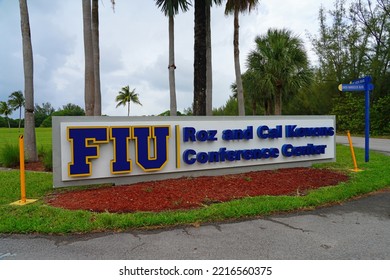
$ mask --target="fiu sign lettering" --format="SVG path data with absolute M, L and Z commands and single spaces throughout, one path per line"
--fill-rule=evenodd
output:
M 334 117 L 280 117 L 275 119 L 262 117 L 234 118 L 130 118 L 87 118 L 58 117 L 53 120 L 53 151 L 55 185 L 61 186 L 63 182 L 77 182 L 87 179 L 104 179 L 109 181 L 124 177 L 147 175 L 144 180 L 153 180 L 153 174 L 170 173 L 179 173 L 183 175 L 187 172 L 217 170 L 223 168 L 247 167 L 259 165 L 271 165 L 296 162 L 334 160 L 335 156 L 334 137 L 335 133 Z
M 136 147 L 135 162 L 144 172 L 161 170 L 165 166 L 168 161 L 168 140 L 170 136 L 170 126 L 165 126 L 155 127 L 151 126 L 149 127 L 68 127 L 67 139 L 71 144 L 72 160 L 68 165 L 69 177 L 88 176 L 92 175 L 91 161 L 100 157 L 99 153 L 100 145 L 109 143 L 111 140 L 113 147 L 113 158 L 110 164 L 110 169 L 112 174 L 124 174 L 132 172 L 132 161 L 129 157 L 129 143 L 132 139 Z

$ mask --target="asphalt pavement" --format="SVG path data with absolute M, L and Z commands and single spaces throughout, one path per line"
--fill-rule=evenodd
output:
M 309 259 L 353 260 L 390 259 L 390 191 L 386 190 L 340 204 L 311 211 L 261 217 L 244 221 L 208 224 L 197 227 L 189 226 L 160 230 L 141 231 L 137 230 L 121 233 L 100 233 L 81 235 L 56 236 L 38 235 L 0 235 L 0 259 L 69 260 L 86 259 L 95 260 L 104 259 L 122 260 L 175 259 L 264 259 L 311 260 Z M 370 148 L 390 154 L 390 140 L 372 140 Z M 353 138 L 354 146 L 364 145 L 364 139 Z M 343 143 L 346 139 L 337 137 L 337 142 Z
M 390 155 L 390 140 L 388 139 L 383 139 L 373 138 L 371 137 L 369 141 L 369 146 L 371 151 L 375 151 Z M 365 148 L 365 138 L 363 137 L 351 137 L 353 146 L 356 147 L 361 148 Z M 336 142 L 341 144 L 348 145 L 349 145 L 348 137 L 344 136 L 336 136 Z

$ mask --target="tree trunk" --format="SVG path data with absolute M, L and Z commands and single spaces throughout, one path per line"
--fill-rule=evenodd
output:
M 100 60 L 99 37 L 99 15 L 98 0 L 92 0 L 92 34 L 93 56 L 94 82 L 94 116 L 101 116 L 101 98 L 100 75 Z
M 18 132 L 20 132 L 21 124 L 21 119 L 22 107 L 20 107 L 19 110 L 19 119 L 18 128 Z M 34 128 L 35 126 L 35 117 L 34 119 Z
M 275 115 L 282 115 L 282 95 L 281 88 L 278 87 L 276 91 L 275 100 Z
M 212 80 L 212 58 L 211 37 L 211 9 L 210 5 L 206 5 L 206 30 L 207 34 L 206 39 L 206 89 L 206 115 L 208 116 L 212 116 L 212 85 L 213 87 Z
M 265 115 L 272 115 L 272 109 L 273 105 L 271 100 L 267 99 L 264 100 Z
M 32 49 L 30 28 L 29 19 L 28 9 L 26 0 L 19 0 L 21 21 L 21 26 L 23 53 L 24 77 L 25 108 L 25 124 L 24 137 L 25 145 L 26 159 L 33 162 L 38 161 L 38 157 L 36 145 L 35 127 L 34 110 L 34 97 L 33 74 L 33 53 Z
M 175 71 L 176 67 L 175 64 L 174 43 L 174 16 L 169 16 L 169 67 L 168 65 L 169 72 L 169 76 L 170 98 L 170 116 L 176 116 L 177 114 L 176 90 L 175 81 Z
M 194 96 L 193 113 L 195 116 L 206 115 L 206 5 L 205 0 L 195 0 L 195 17 L 194 32 L 195 36 L 194 41 Z
M 240 56 L 239 45 L 239 12 L 238 8 L 235 8 L 234 15 L 234 38 L 233 42 L 234 46 L 234 58 L 235 70 L 236 80 L 237 90 L 238 106 L 239 116 L 245 116 L 245 108 L 243 90 L 242 80 L 240 66 L 240 59 L 239 54 Z
M 94 88 L 94 68 L 93 47 L 92 38 L 91 15 L 91 0 L 82 0 L 83 16 L 83 25 L 84 43 L 85 65 L 85 88 L 84 92 L 85 106 L 85 110 L 86 116 L 93 116 L 94 112 L 94 97 L 95 93 Z

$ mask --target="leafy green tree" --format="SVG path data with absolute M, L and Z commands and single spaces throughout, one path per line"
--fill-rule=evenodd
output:
M 193 106 L 186 108 L 183 110 L 183 115 L 188 116 L 193 116 L 193 112 L 192 109 L 193 111 Z
M 79 106 L 75 104 L 69 103 L 65 105 L 64 104 L 61 110 L 58 111 L 61 112 L 65 116 L 82 116 L 86 115 L 86 112 Z
M 371 123 L 372 131 L 374 135 L 390 135 L 390 105 L 389 107 L 390 101 L 390 95 L 385 96 L 380 98 L 373 104 L 371 112 Z
M 226 15 L 230 14 L 234 14 L 234 37 L 233 41 L 234 49 L 234 60 L 236 81 L 238 97 L 238 107 L 239 115 L 241 116 L 245 115 L 245 106 L 243 88 L 241 74 L 240 62 L 239 37 L 239 14 L 245 12 L 249 13 L 259 4 L 259 0 L 227 0 L 225 11 Z
M 238 114 L 237 98 L 234 95 L 230 96 L 229 97 L 229 98 L 224 105 L 218 108 L 214 109 L 213 110 L 213 115 L 218 116 L 237 116 Z
M 139 100 L 139 94 L 135 92 L 135 89 L 131 90 L 130 91 L 129 86 L 124 86 L 126 87 L 123 87 L 116 97 L 116 100 L 114 101 L 118 102 L 116 106 L 116 108 L 120 106 L 127 106 L 128 117 L 130 114 L 130 102 L 143 106 Z
M 312 80 L 312 75 L 309 66 L 308 57 L 303 45 L 303 41 L 297 37 L 292 35 L 292 32 L 286 29 L 269 29 L 265 35 L 256 37 L 255 42 L 255 49 L 248 55 L 248 69 L 254 72 L 257 77 L 257 81 L 260 87 L 273 95 L 274 99 L 274 111 L 276 115 L 282 115 L 282 99 L 288 100 L 289 96 L 294 94 L 302 87 L 308 86 Z
M 176 116 L 177 108 L 176 96 L 175 73 L 176 66 L 175 63 L 174 38 L 174 16 L 178 14 L 180 10 L 186 12 L 191 4 L 188 0 L 156 0 L 156 4 L 161 10 L 169 19 L 169 64 L 168 68 L 169 72 L 170 101 L 170 111 L 172 116 Z
M 360 92 L 356 92 L 352 93 L 351 92 L 347 92 L 334 99 L 334 106 L 331 112 L 332 114 L 336 115 L 337 131 L 344 132 L 348 130 L 352 133 L 360 133 L 364 131 L 364 93 Z
M 159 116 L 172 116 L 172 113 L 171 115 L 170 110 L 167 110 L 163 112 L 158 115 Z M 183 116 L 183 114 L 179 111 L 177 111 L 176 114 L 176 116 Z
M 35 123 L 36 127 L 40 127 L 43 121 L 48 117 L 52 115 L 55 111 L 55 110 L 49 102 L 45 102 L 47 103 L 42 103 L 41 105 L 35 104 L 35 109 L 34 107 L 35 115 Z
M 7 120 L 8 126 L 10 128 L 9 114 L 10 116 L 12 113 L 12 109 L 8 104 L 7 102 L 3 101 L 1 101 L 0 104 L 0 115 L 4 115 L 6 120 Z
M 264 114 L 269 115 L 271 114 L 265 111 L 266 104 L 262 102 L 266 96 L 266 89 L 259 87 L 258 78 L 255 72 L 249 69 L 242 75 L 243 89 L 245 104 L 245 114 L 247 115 L 251 114 L 253 115 L 257 115 Z M 238 94 L 237 87 L 236 83 L 232 83 L 230 88 L 233 94 L 232 96 L 236 101 L 237 105 L 237 98 Z M 237 111 L 238 114 L 238 108 Z
M 370 73 L 373 78 L 375 86 L 373 97 L 375 101 L 379 98 L 389 94 L 390 90 L 388 86 L 388 82 L 390 77 L 389 71 L 390 57 L 390 0 L 377 0 L 376 2 L 369 0 L 354 0 L 350 7 L 350 13 L 351 25 L 360 30 L 362 35 L 367 37 L 367 49 L 364 56 L 367 57 L 366 67 L 369 67 L 366 73 Z
M 8 124 L 5 118 L 4 118 L 0 116 L 0 127 L 6 127 Z
M 75 104 L 69 103 L 67 104 L 62 106 L 62 108 L 58 109 L 59 110 L 53 112 L 44 119 L 40 126 L 41 127 L 51 127 L 52 125 L 52 117 L 55 116 L 85 116 L 85 112 L 84 109 L 77 105 Z M 51 111 L 50 107 L 48 106 L 52 106 L 48 103 L 44 104 L 46 108 L 47 109 L 45 109 L 47 113 Z
M 19 123 L 18 127 L 19 131 L 20 131 L 22 116 L 21 118 L 22 108 L 23 108 L 25 103 L 25 99 L 22 92 L 21 91 L 17 91 L 12 93 L 11 94 L 9 97 L 8 103 L 12 109 L 12 110 L 16 110 L 19 109 Z
M 23 55 L 24 77 L 25 110 L 24 137 L 25 149 L 26 155 L 26 159 L 32 162 L 38 161 L 38 156 L 36 144 L 35 126 L 34 111 L 34 95 L 33 72 L 33 54 L 31 40 L 31 32 L 30 28 L 28 8 L 26 0 L 19 0 L 21 23 L 22 43 Z
M 318 63 L 317 80 L 320 85 L 321 90 L 327 92 L 328 100 L 338 97 L 338 92 L 334 90 L 341 83 L 345 83 L 369 73 L 369 67 L 367 67 L 370 63 L 368 58 L 369 48 L 368 44 L 369 38 L 368 34 L 360 28 L 356 16 L 348 17 L 348 13 L 345 7 L 345 2 L 341 0 L 336 0 L 334 6 L 334 10 L 326 12 L 322 6 L 319 12 L 319 33 L 318 37 L 311 37 L 313 48 L 318 57 Z M 329 20 L 328 16 L 332 17 Z
M 364 130 L 354 122 L 364 123 L 360 112 L 350 109 L 358 107 L 351 98 L 355 97 L 360 102 L 365 102 L 357 98 L 360 93 L 349 94 L 344 92 L 340 93 L 336 90 L 339 83 L 348 83 L 352 80 L 367 75 L 372 76 L 375 87 L 371 95 L 372 119 L 372 132 L 377 133 L 385 133 L 387 127 L 379 120 L 387 120 L 387 109 L 382 106 L 383 102 L 390 93 L 388 82 L 390 78 L 389 66 L 390 62 L 390 2 L 386 0 L 371 1 L 367 0 L 353 0 L 347 10 L 344 0 L 335 0 L 334 8 L 326 12 L 322 7 L 319 12 L 319 36 L 311 38 L 313 48 L 318 57 L 318 66 L 316 70 L 316 80 L 318 85 L 316 95 L 321 98 L 322 108 L 326 108 L 327 113 L 337 113 L 337 127 L 352 130 L 361 129 L 360 133 Z
M 242 76 L 243 85 L 246 108 L 249 105 L 251 114 L 254 115 L 262 114 L 266 115 L 270 115 L 273 113 L 273 109 L 274 99 L 270 91 L 263 87 L 259 81 L 261 81 L 261 73 L 255 71 L 249 68 Z M 248 110 L 245 111 L 248 112 Z

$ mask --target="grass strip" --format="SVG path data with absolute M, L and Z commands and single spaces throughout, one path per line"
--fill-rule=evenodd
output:
M 390 157 L 372 152 L 370 163 L 362 163 L 364 156 L 364 149 L 355 149 L 360 167 L 364 172 L 355 173 L 348 171 L 353 167 L 349 152 L 349 147 L 337 145 L 337 162 L 322 164 L 314 166 L 318 168 L 327 168 L 339 170 L 343 172 L 349 172 L 351 178 L 348 182 L 342 183 L 336 186 L 319 188 L 311 191 L 304 196 L 268 196 L 250 197 L 223 203 L 214 204 L 197 209 L 182 211 L 169 211 L 157 213 L 143 212 L 119 214 L 115 213 L 97 213 L 86 211 L 73 211 L 56 208 L 46 205 L 44 201 L 45 196 L 57 191 L 52 189 L 52 175 L 48 173 L 27 172 L 26 176 L 27 192 L 27 197 L 39 199 L 36 203 L 24 206 L 12 206 L 8 204 L 20 199 L 19 176 L 19 171 L 0 171 L 0 233 L 30 233 L 63 234 L 105 231 L 120 231 L 137 228 L 150 228 L 192 224 L 197 225 L 201 223 L 240 219 L 244 218 L 269 215 L 273 213 L 304 209 L 312 209 L 319 206 L 339 202 L 385 188 L 390 186 Z

